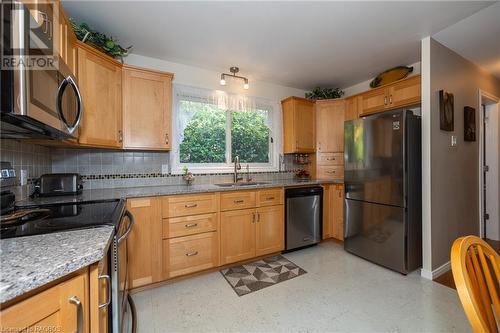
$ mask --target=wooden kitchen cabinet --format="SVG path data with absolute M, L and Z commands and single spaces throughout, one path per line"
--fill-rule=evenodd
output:
M 256 210 L 257 216 L 255 225 L 256 241 L 256 256 L 260 256 L 281 251 L 284 249 L 284 205 L 276 205 L 278 206 L 261 207 Z
M 334 99 L 330 100 L 320 100 L 316 101 L 316 129 L 317 139 L 316 144 L 318 152 L 339 152 L 344 150 L 344 123 L 345 101 L 342 99 Z
M 141 198 L 127 199 L 127 208 L 132 214 L 135 220 L 135 224 L 127 239 L 129 270 L 129 288 L 135 288 L 163 280 L 162 259 L 163 252 L 162 245 L 162 231 L 161 206 L 159 197 L 152 197 L 150 198 Z
M 100 262 L 93 264 L 89 267 L 89 302 L 90 324 L 90 332 L 108 333 L 108 316 L 111 310 L 109 303 L 111 295 L 110 273 L 108 267 L 108 261 L 106 255 Z
M 255 226 L 256 214 L 255 209 L 246 209 L 242 210 L 237 210 L 221 212 L 220 248 L 221 249 L 220 258 L 220 264 L 222 265 L 240 261 L 255 257 L 255 251 L 256 247 L 255 240 Z
M 376 113 L 405 106 L 409 106 L 419 104 L 421 100 L 421 79 L 420 74 L 409 78 L 398 81 L 363 93 L 359 95 L 361 103 L 360 110 L 360 116 L 365 116 Z
M 148 70 L 136 67 L 125 65 L 122 72 L 123 95 L 123 148 L 128 149 L 170 150 L 172 141 L 171 126 L 172 84 L 173 74 L 171 73 Z
M 83 101 L 84 112 L 80 128 L 79 143 L 83 145 L 95 146 L 113 148 L 121 148 L 123 139 L 122 126 L 122 67 L 121 63 L 85 44 L 77 41 L 78 55 L 78 77 L 79 85 Z
M 83 322 L 83 332 L 89 332 L 89 307 L 88 296 L 89 290 L 88 269 L 83 269 L 80 274 L 47 289 L 16 304 L 1 310 L 0 315 L 0 331 L 5 332 L 75 332 L 77 331 L 78 316 L 80 315 Z
M 344 121 L 359 119 L 360 110 L 359 110 L 361 103 L 361 97 L 359 96 L 355 96 L 347 98 L 345 100 L 346 105 L 345 106 Z
M 62 7 L 61 3 L 59 3 L 59 44 L 59 53 L 62 59 L 65 63 L 73 75 L 77 78 L 77 49 L 76 44 L 77 39 L 74 33 L 71 25 Z
M 315 131 L 315 102 L 304 98 L 294 97 L 289 97 L 282 101 L 283 119 L 283 133 L 284 141 L 283 146 L 285 154 L 292 153 L 315 153 Z
M 344 208 L 343 204 L 344 194 L 344 188 L 342 184 L 329 184 L 323 186 L 324 191 L 323 196 L 323 239 L 332 238 L 339 240 L 343 240 L 344 226 Z

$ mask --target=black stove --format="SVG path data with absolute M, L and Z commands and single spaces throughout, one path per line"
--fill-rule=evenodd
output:
M 0 217 L 0 239 L 10 238 L 44 234 L 69 230 L 92 228 L 106 225 L 110 225 L 117 228 L 123 214 L 125 205 L 123 200 L 106 200 L 104 201 L 93 201 L 73 203 L 43 205 L 20 207 L 13 207 L 8 212 L 3 211 Z

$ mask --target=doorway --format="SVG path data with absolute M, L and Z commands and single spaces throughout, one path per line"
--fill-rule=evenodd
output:
M 480 90 L 479 130 L 480 152 L 479 166 L 480 188 L 480 237 L 496 241 L 500 241 L 500 193 L 499 166 L 500 156 L 499 152 L 500 146 L 500 134 L 499 99 Z

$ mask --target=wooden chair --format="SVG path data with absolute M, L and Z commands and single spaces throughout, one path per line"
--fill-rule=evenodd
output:
M 494 333 L 499 333 L 500 313 L 500 257 L 491 246 L 477 236 L 467 236 L 456 239 L 452 247 L 451 254 L 451 261 L 452 271 L 458 294 L 467 317 L 475 333 L 483 332 Z

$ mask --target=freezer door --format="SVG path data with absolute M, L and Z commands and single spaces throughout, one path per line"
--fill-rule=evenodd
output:
M 367 117 L 362 119 L 345 122 L 345 158 L 344 175 L 346 198 L 404 207 L 404 132 L 405 128 L 404 111 L 398 110 Z
M 406 250 L 405 237 L 405 213 L 404 208 L 377 204 L 346 199 L 344 205 L 345 213 L 344 246 L 345 250 L 375 263 L 406 274 L 407 270 L 405 259 Z

